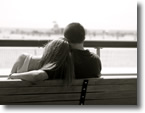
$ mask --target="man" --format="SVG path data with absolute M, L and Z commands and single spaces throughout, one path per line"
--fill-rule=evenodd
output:
M 68 41 L 72 49 L 72 54 L 74 62 L 74 64 L 75 74 L 76 78 L 87 78 L 100 77 L 101 71 L 101 63 L 100 59 L 97 55 L 92 53 L 87 50 L 85 50 L 83 44 L 84 44 L 85 36 L 85 30 L 81 24 L 79 23 L 71 23 L 65 28 L 64 32 L 64 36 Z

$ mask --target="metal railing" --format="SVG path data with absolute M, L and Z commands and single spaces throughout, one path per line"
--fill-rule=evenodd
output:
M 98 51 L 96 52 L 100 57 L 100 48 L 137 48 L 137 42 L 135 41 L 99 41 L 101 40 L 97 41 L 92 41 L 88 40 L 84 42 L 84 47 L 89 47 L 94 48 Z M 41 47 L 45 45 L 49 40 L 0 40 L 0 47 Z

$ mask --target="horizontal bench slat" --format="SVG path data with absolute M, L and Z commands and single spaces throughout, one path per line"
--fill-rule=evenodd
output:
M 109 99 L 101 100 L 103 99 L 99 100 L 87 100 L 85 101 L 85 105 L 135 105 L 137 104 L 137 100 L 133 98 L 123 98 L 119 99 Z M 5 103 L 5 105 L 79 105 L 79 101 L 54 101 L 50 102 L 15 102 Z
M 137 100 L 133 98 L 123 98 L 119 99 L 112 99 L 98 100 L 87 100 L 85 101 L 85 105 L 135 105 L 137 104 Z M 5 103 L 5 105 L 79 105 L 79 101 L 55 101 L 51 102 L 17 102 Z
M 103 92 L 97 93 L 99 92 L 95 93 L 87 93 L 86 96 L 86 100 L 89 99 L 95 99 L 93 100 L 98 99 L 109 99 L 113 98 L 111 99 L 118 98 L 125 98 L 136 97 L 137 95 L 136 91 L 110 91 L 112 92 L 108 91 L 110 92 Z
M 79 105 L 79 101 L 51 101 L 53 102 L 49 101 L 51 102 L 6 102 L 2 104 L 4 105 Z
M 19 81 L 15 80 L 14 81 L 12 80 L 4 80 L 0 79 L 0 87 L 22 87 L 35 86 L 39 87 L 46 86 L 46 87 L 53 86 L 64 86 L 63 81 L 61 80 L 48 80 L 40 82 L 34 83 L 24 81 L 18 80 Z M 104 84 L 135 84 L 137 83 L 137 79 L 135 78 L 129 78 L 123 79 L 125 78 L 118 79 L 120 78 L 114 79 L 106 79 L 94 78 L 92 79 L 88 79 L 89 81 L 89 85 L 93 85 Z M 74 86 L 78 85 L 81 86 L 83 82 L 83 79 L 77 79 L 79 80 L 75 80 L 72 85 L 76 85 Z
M 40 102 L 51 101 L 61 101 L 59 100 L 63 101 L 68 100 L 66 101 L 70 100 L 68 101 L 76 100 L 74 101 L 78 100 L 79 102 L 80 97 L 80 93 L 74 93 L 70 94 L 49 94 L 37 95 L 39 94 L 35 95 L 14 95 L 0 96 L 0 103 L 3 102 L 33 102 L 37 101 L 35 102 L 42 101 Z M 136 97 L 136 92 L 132 91 L 121 92 L 121 91 L 119 92 L 110 92 L 94 93 L 87 93 L 86 97 L 86 101 L 88 99 L 107 99 L 122 98 L 129 98 Z
M 81 92 L 81 90 L 82 86 L 74 86 L 66 88 L 64 87 L 54 87 L 50 86 L 52 87 L 32 87 L 16 88 L 0 88 L 0 95 L 15 94 L 44 94 L 59 93 L 70 93 Z M 103 91 L 123 91 L 132 90 L 136 90 L 136 88 L 137 88 L 135 84 L 133 85 L 128 84 L 124 85 L 123 84 L 121 85 L 100 85 L 92 86 L 88 86 L 87 91 L 88 92 Z
M 137 103 L 137 99 L 135 98 L 122 98 L 118 99 L 119 98 L 115 99 L 111 99 L 97 100 L 87 100 L 85 101 L 85 105 L 136 105 Z
M 61 101 L 68 100 L 79 100 L 80 98 L 80 93 L 77 93 L 73 94 L 50 94 L 36 95 L 14 95 L 0 96 L 0 103 L 3 102 L 33 102 L 37 101 L 35 102 L 42 101 L 42 102 L 49 101 L 55 101 L 53 100 L 57 101 L 60 100 L 58 101 L 63 100 Z

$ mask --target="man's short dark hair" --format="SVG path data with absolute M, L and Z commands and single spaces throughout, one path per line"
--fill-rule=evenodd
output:
M 70 23 L 66 28 L 64 31 L 64 37 L 67 38 L 70 43 L 82 43 L 85 39 L 85 30 L 83 26 L 79 23 Z

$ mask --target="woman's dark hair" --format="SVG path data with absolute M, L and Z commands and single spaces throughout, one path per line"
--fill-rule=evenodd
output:
M 71 84 L 72 81 L 74 77 L 74 66 L 71 51 L 70 53 L 70 49 L 68 41 L 64 38 L 58 38 L 60 39 L 53 40 L 47 43 L 45 46 L 44 50 L 43 55 L 40 61 L 40 69 L 54 71 L 58 71 L 56 70 L 60 69 L 63 65 L 65 70 L 64 76 L 64 80 L 66 84 Z
M 82 43 L 85 39 L 85 30 L 81 24 L 79 23 L 71 23 L 65 28 L 64 32 L 64 36 L 67 40 L 68 39 L 69 42 L 72 43 Z

